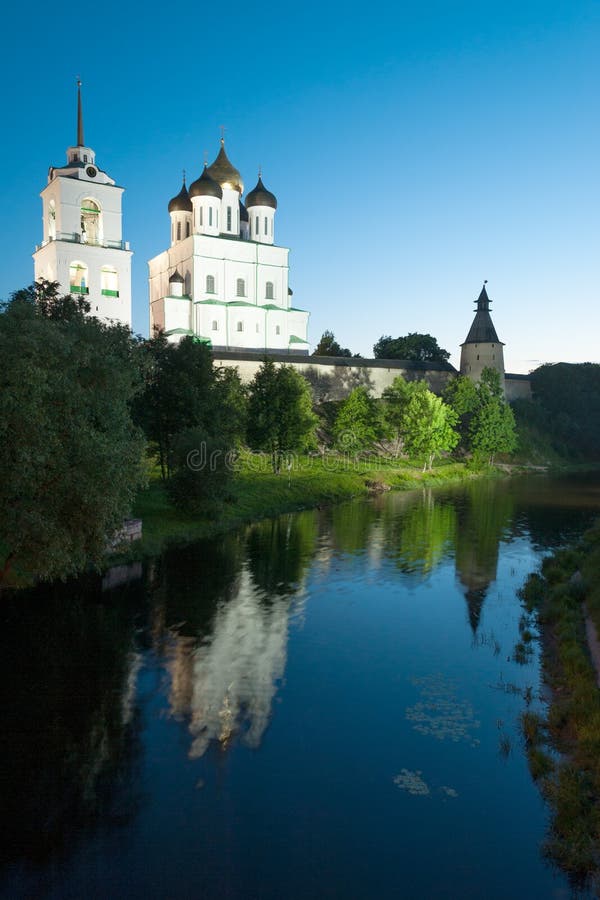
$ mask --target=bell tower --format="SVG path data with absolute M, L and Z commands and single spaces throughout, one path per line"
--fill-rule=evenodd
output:
M 83 294 L 91 305 L 90 314 L 103 320 L 131 326 L 131 251 L 128 243 L 122 240 L 122 197 L 123 191 L 107 173 L 97 167 L 95 151 L 85 144 L 81 89 L 81 83 L 77 81 L 77 133 L 75 145 L 66 148 L 67 164 L 61 167 L 50 167 L 46 186 L 41 193 L 43 208 L 43 238 L 33 254 L 35 278 L 59 282 L 62 293 Z

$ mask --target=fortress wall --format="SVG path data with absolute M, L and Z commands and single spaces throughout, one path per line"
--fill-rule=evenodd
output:
M 510 403 L 518 399 L 532 400 L 531 381 L 528 375 L 511 374 L 507 373 L 505 376 L 505 394 L 506 400 Z
M 440 394 L 448 382 L 459 374 L 449 363 L 429 364 L 410 361 L 352 358 L 301 356 L 271 353 L 267 355 L 276 363 L 291 365 L 310 382 L 316 401 L 339 400 L 345 399 L 354 387 L 365 386 L 373 396 L 380 397 L 386 387 L 390 386 L 396 376 L 400 375 L 407 380 L 426 380 L 431 391 Z M 232 352 L 214 351 L 214 365 L 237 367 L 243 383 L 251 381 L 264 359 L 264 355 L 257 353 L 240 354 Z

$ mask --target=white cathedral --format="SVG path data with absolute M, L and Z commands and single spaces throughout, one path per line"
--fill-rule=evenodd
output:
M 266 189 L 259 174 L 258 183 L 242 202 L 244 186 L 239 172 L 228 159 L 222 138 L 218 156 L 187 189 L 184 179 L 180 192 L 167 204 L 171 222 L 171 247 L 149 261 L 151 335 L 160 329 L 171 342 L 190 335 L 220 351 L 269 351 L 307 355 L 309 348 L 307 337 L 308 312 L 292 306 L 292 293 L 289 287 L 289 249 L 275 245 L 275 213 L 278 205 L 275 195 Z
M 57 281 L 65 292 L 82 295 L 90 302 L 90 314 L 102 319 L 131 326 L 131 251 L 128 243 L 122 240 L 122 196 L 124 189 L 96 165 L 95 151 L 85 145 L 81 97 L 81 87 L 78 83 L 77 144 L 67 149 L 67 166 L 49 168 L 47 185 L 41 193 L 43 205 L 43 240 L 33 255 L 35 280 L 42 279 Z

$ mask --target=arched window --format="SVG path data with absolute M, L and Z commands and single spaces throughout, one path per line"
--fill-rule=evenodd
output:
M 227 230 L 230 231 L 232 230 L 232 210 L 231 206 L 227 206 Z
M 88 267 L 83 262 L 75 261 L 70 264 L 69 271 L 69 276 L 70 292 L 72 293 L 89 294 L 88 279 Z
M 82 201 L 81 208 L 81 241 L 85 243 L 94 244 L 100 243 L 102 239 L 102 225 L 101 210 L 98 203 L 90 198 L 87 198 Z
M 209 206 L 209 227 L 212 227 L 213 221 L 213 210 L 211 206 Z
M 48 212 L 48 237 L 50 241 L 56 238 L 56 213 L 55 200 L 51 199 L 49 203 Z
M 280 335 L 280 327 L 278 324 L 276 327 L 276 335 Z
M 218 324 L 217 320 L 213 320 L 212 323 L 212 329 L 213 331 L 217 331 L 218 329 Z
M 213 294 L 215 293 L 215 279 L 213 275 L 206 275 L 206 292 Z
M 244 329 L 242 321 L 238 321 L 237 324 L 237 332 L 243 332 Z
M 189 271 L 184 273 L 184 292 L 186 296 L 191 296 L 191 275 Z
M 259 233 L 259 216 L 256 216 L 255 219 L 255 232 L 257 236 Z
M 101 293 L 106 296 L 117 297 L 119 296 L 118 282 L 118 274 L 115 268 L 107 266 L 103 266 L 101 270 Z
M 191 231 L 189 219 L 186 223 L 186 238 L 190 236 Z
M 264 222 L 264 233 L 266 237 L 268 234 L 268 219 L 265 215 Z
M 236 296 L 241 297 L 246 297 L 246 291 L 245 280 L 242 278 L 238 278 L 236 282 Z
M 203 211 L 202 207 L 200 207 L 199 212 L 199 227 L 203 227 Z
M 181 239 L 181 222 L 177 222 L 177 238 L 176 236 L 177 241 L 180 241 Z
M 266 299 L 270 300 L 274 300 L 274 284 L 270 281 L 266 281 L 265 293 Z

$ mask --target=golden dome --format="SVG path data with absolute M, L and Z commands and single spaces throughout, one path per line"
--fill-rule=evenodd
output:
M 228 158 L 224 146 L 224 140 L 221 138 L 221 148 L 217 157 L 213 163 L 208 168 L 208 174 L 223 188 L 237 190 L 241 196 L 243 192 L 244 188 L 240 173 L 231 163 Z

